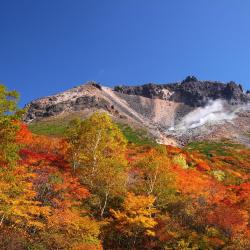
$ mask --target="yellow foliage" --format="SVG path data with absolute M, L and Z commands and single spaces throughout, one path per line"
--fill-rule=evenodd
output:
M 91 219 L 87 216 L 83 216 L 78 210 L 74 209 L 70 209 L 54 209 L 52 212 L 52 216 L 48 217 L 48 222 L 47 229 L 49 241 L 53 246 L 63 247 L 66 249 L 70 249 L 73 244 L 75 246 L 71 249 L 99 249 L 100 242 L 98 241 L 99 229 L 99 224 L 95 221 Z M 89 246 L 89 248 L 86 247 Z
M 44 221 L 47 216 L 49 216 L 50 209 L 45 206 L 41 206 L 41 202 L 35 201 L 36 193 L 33 189 L 33 186 L 31 180 L 34 174 L 30 174 L 25 166 L 19 166 L 9 169 L 1 169 L 0 174 L 0 214 L 1 224 L 8 220 L 12 225 L 20 227 L 30 227 L 38 229 L 42 229 L 44 226 Z
M 128 193 L 123 206 L 123 211 L 118 211 L 110 210 L 113 216 L 116 224 L 116 228 L 129 236 L 141 233 L 148 236 L 155 236 L 154 227 L 158 224 L 153 217 L 158 211 L 155 209 L 153 204 L 156 198 L 152 196 L 147 196 L 139 195 L 137 196 L 132 193 Z

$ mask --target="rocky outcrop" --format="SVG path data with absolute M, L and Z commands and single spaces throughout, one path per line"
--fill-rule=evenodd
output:
M 27 112 L 24 119 L 27 123 L 34 120 L 40 120 L 44 118 L 52 117 L 67 112 L 74 112 L 89 109 L 102 109 L 107 111 L 111 113 L 114 111 L 114 107 L 106 100 L 97 94 L 102 90 L 100 85 L 95 83 L 88 83 L 80 86 L 56 95 L 38 99 L 33 101 L 26 106 Z
M 231 104 L 239 104 L 246 103 L 249 98 L 243 91 L 242 86 L 237 84 L 234 82 L 230 82 L 226 84 L 221 82 L 215 81 L 199 81 L 196 77 L 192 76 L 188 76 L 185 80 L 179 83 L 165 84 L 155 84 L 151 83 L 140 86 L 118 86 L 114 88 L 115 91 L 126 94 L 131 95 L 138 95 L 143 96 L 149 98 L 157 98 L 177 102 L 183 103 L 189 105 L 193 107 L 202 106 L 206 104 L 209 100 L 213 100 L 220 99 L 227 100 Z

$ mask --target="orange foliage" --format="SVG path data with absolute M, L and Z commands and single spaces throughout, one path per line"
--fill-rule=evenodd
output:
M 177 186 L 180 192 L 187 195 L 191 195 L 193 197 L 197 197 L 201 195 L 207 196 L 209 192 L 208 187 L 210 186 L 212 182 L 210 178 L 201 174 L 200 172 L 194 169 L 190 169 L 186 170 L 178 166 L 174 166 L 173 170 L 176 174 L 176 178 Z

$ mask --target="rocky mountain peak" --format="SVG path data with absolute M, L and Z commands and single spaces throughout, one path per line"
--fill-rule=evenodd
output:
M 248 95 L 244 94 L 242 86 L 232 81 L 228 83 L 224 83 L 216 81 L 202 81 L 198 80 L 195 76 L 188 76 L 181 82 L 172 83 L 168 84 L 153 84 L 151 83 L 140 86 L 119 86 L 114 88 L 115 91 L 125 94 L 132 95 L 138 95 L 143 96 L 149 98 L 157 98 L 182 103 L 189 105 L 193 107 L 203 106 L 210 100 L 222 99 L 227 101 L 231 104 L 240 104 L 245 103 L 249 100 Z
M 199 80 L 194 76 L 192 75 L 188 76 L 182 81 L 182 83 L 191 82 L 195 82 Z

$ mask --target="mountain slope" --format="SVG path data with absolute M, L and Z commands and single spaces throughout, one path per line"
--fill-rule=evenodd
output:
M 230 82 L 226 84 L 219 82 L 203 81 L 199 81 L 194 77 L 188 77 L 180 83 L 164 84 L 147 84 L 140 86 L 118 86 L 113 89 L 102 86 L 94 82 L 90 82 L 61 93 L 55 95 L 42 98 L 33 101 L 26 106 L 28 111 L 25 117 L 25 122 L 30 123 L 57 120 L 63 121 L 72 119 L 74 117 L 85 117 L 97 110 L 108 112 L 116 122 L 127 124 L 133 127 L 147 129 L 151 135 L 161 143 L 176 145 L 183 145 L 193 140 L 216 139 L 232 139 L 242 142 L 246 144 L 250 144 L 248 133 L 250 130 L 249 94 L 245 93 L 240 85 Z

